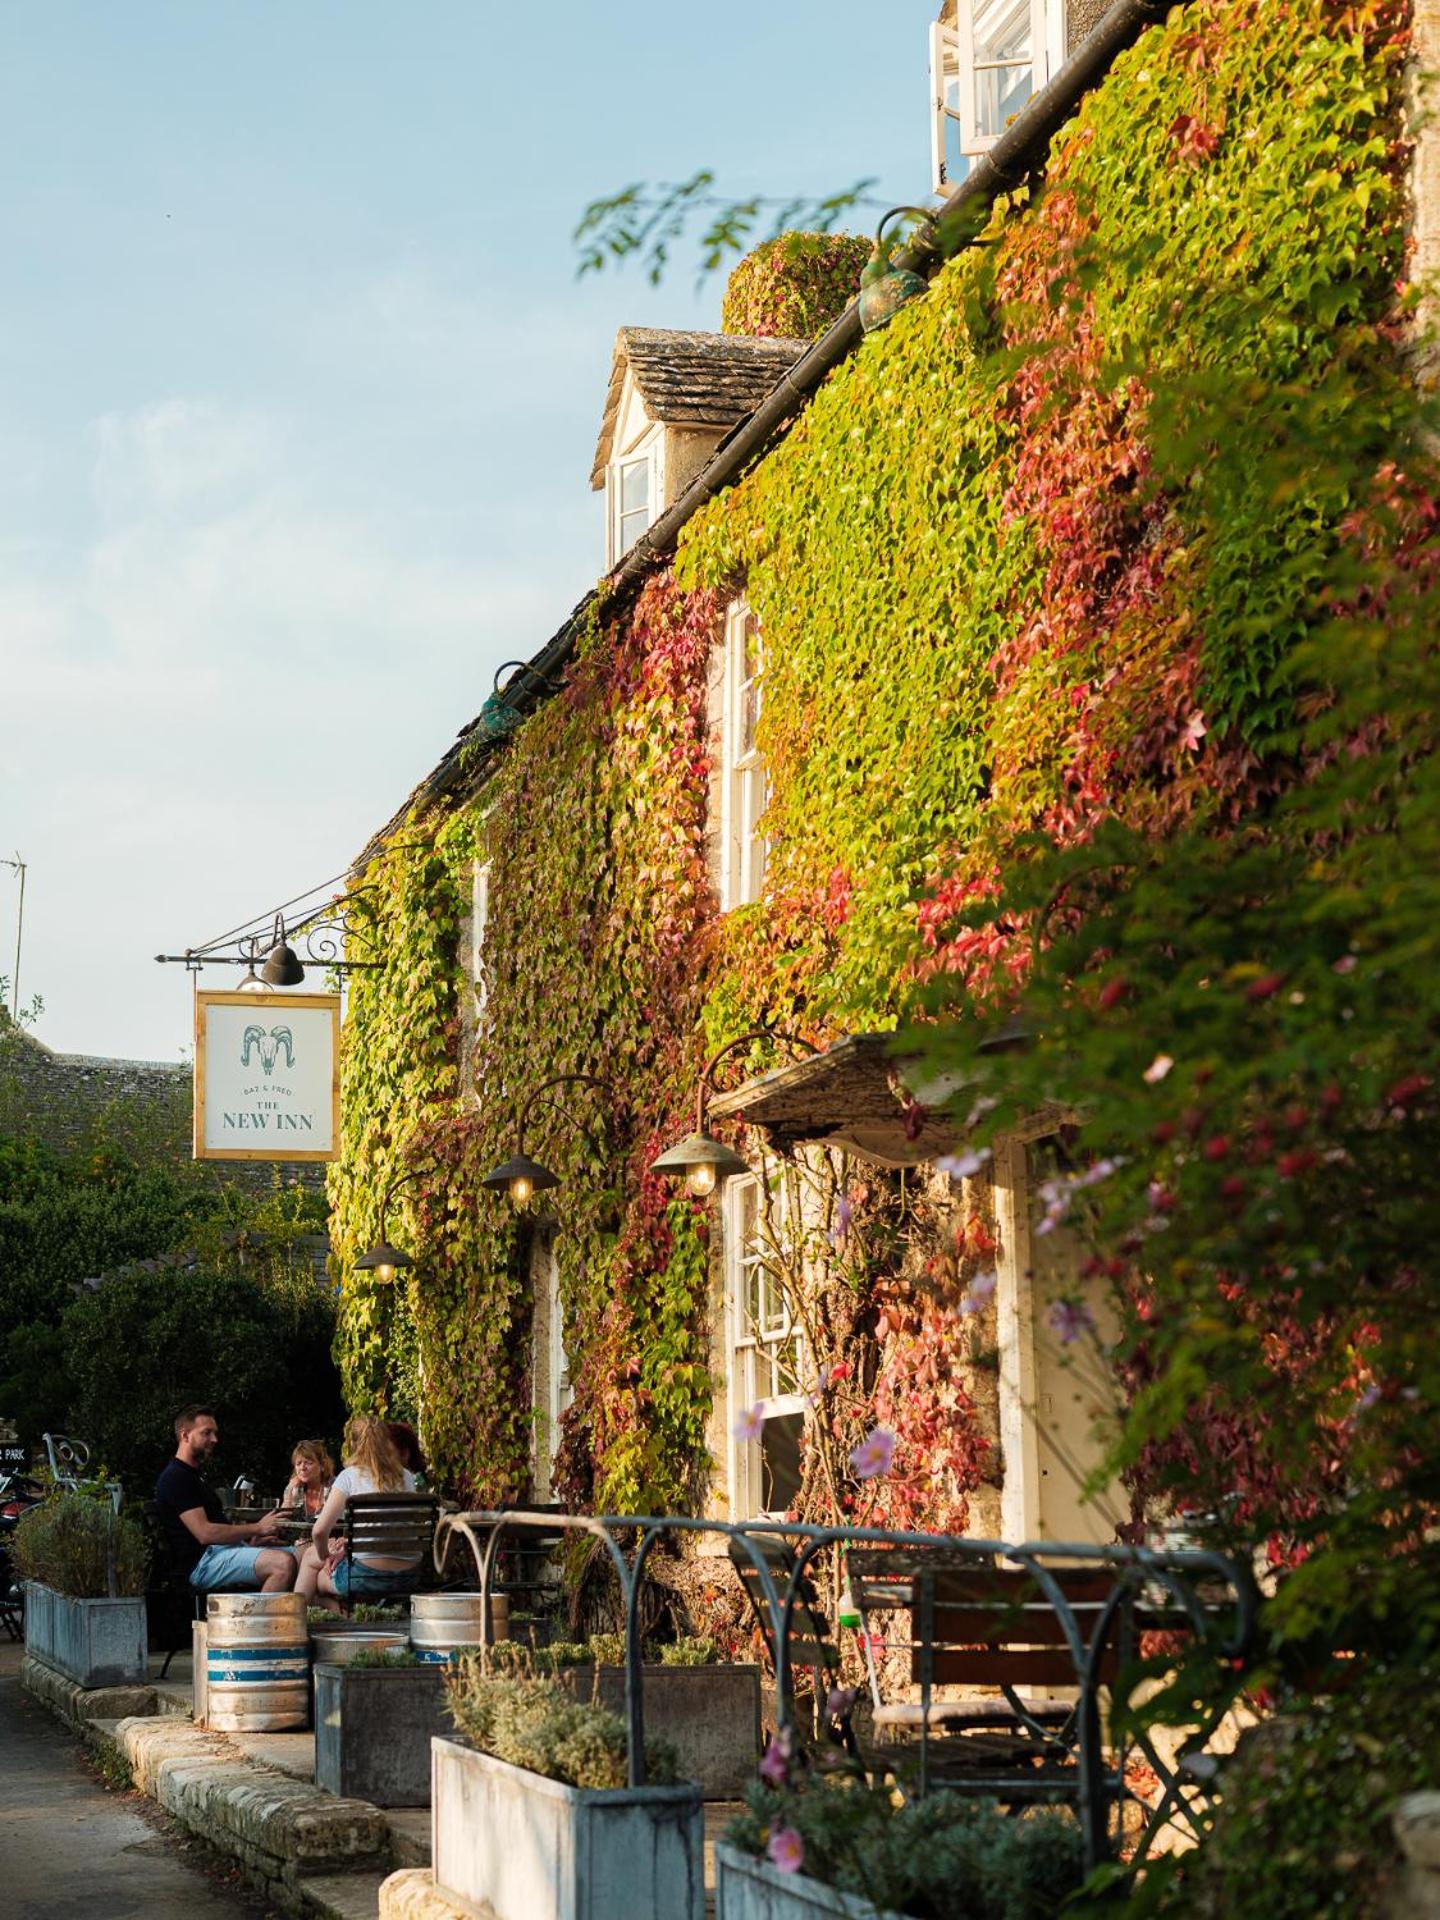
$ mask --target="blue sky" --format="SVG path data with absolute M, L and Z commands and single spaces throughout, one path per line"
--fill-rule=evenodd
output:
M 339 872 L 483 702 L 498 664 L 543 642 L 600 570 L 603 524 L 587 478 L 617 325 L 718 326 L 720 280 L 696 292 L 687 260 L 658 291 L 632 270 L 575 281 L 570 233 L 586 200 L 631 181 L 714 167 L 725 190 L 818 193 L 876 174 L 887 202 L 923 198 L 928 184 L 926 28 L 935 0 L 807 5 L 494 7 L 481 0 L 54 0 L 0 6 L 0 353 L 0 853 L 28 860 L 22 995 L 44 995 L 39 1037 L 60 1050 L 173 1060 L 190 1042 L 190 980 L 153 962 Z M 0 867 L 0 972 L 11 971 L 16 886 Z

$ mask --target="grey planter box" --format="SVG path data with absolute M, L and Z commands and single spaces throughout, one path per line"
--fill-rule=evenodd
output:
M 800 1873 L 783 1873 L 769 1863 L 719 1842 L 715 1850 L 715 1920 L 906 1920 L 903 1916 L 879 1909 L 868 1901 L 839 1892 Z
M 651 1915 L 670 1920 L 704 1920 L 703 1811 L 698 1784 L 601 1791 L 579 1790 L 481 1754 L 451 1738 L 432 1742 L 432 1846 L 434 1883 L 441 1892 L 489 1920 L 631 1920 Z
M 430 1665 L 386 1670 L 322 1664 L 315 1667 L 315 1784 L 324 1791 L 388 1808 L 427 1806 L 431 1798 L 431 1740 L 450 1730 L 444 1706 L 444 1668 Z
M 682 1777 L 700 1782 L 705 1800 L 736 1801 L 754 1776 L 760 1753 L 761 1699 L 759 1668 L 750 1664 L 720 1664 L 698 1667 L 675 1667 L 648 1662 L 642 1667 L 645 1736 L 669 1740 L 678 1752 Z M 597 1674 L 599 1704 L 623 1718 L 625 1714 L 625 1669 L 587 1665 L 560 1669 L 560 1678 L 583 1702 L 594 1698 Z
M 144 1682 L 148 1676 L 148 1651 L 145 1597 L 78 1599 L 63 1595 L 37 1582 L 26 1582 L 25 1635 L 28 1652 L 86 1689 Z

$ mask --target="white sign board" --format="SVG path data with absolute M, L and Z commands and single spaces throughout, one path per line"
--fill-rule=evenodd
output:
M 327 1162 L 339 1156 L 339 995 L 200 991 L 196 996 L 196 1055 L 194 1085 L 194 1158 Z

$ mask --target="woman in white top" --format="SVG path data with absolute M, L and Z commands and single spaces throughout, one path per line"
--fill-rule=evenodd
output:
M 336 1477 L 315 1523 L 312 1539 L 302 1559 L 294 1590 L 337 1611 L 341 1595 L 380 1597 L 409 1592 L 419 1560 L 372 1556 L 342 1558 L 345 1545 L 331 1535 L 343 1512 L 347 1498 L 354 1494 L 415 1491 L 415 1477 L 404 1468 L 385 1423 L 375 1416 L 353 1416 L 346 1427 L 343 1454 L 345 1465 Z

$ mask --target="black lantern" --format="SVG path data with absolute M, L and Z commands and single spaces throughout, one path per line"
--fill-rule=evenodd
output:
M 386 1284 L 393 1282 L 398 1272 L 412 1268 L 415 1263 L 410 1255 L 390 1242 L 388 1238 L 388 1215 L 392 1198 L 399 1187 L 436 1170 L 431 1162 L 398 1175 L 386 1188 L 380 1207 L 381 1228 L 379 1241 L 353 1262 L 355 1272 L 372 1272 L 379 1283 Z
M 294 951 L 287 942 L 283 915 L 276 914 L 273 944 L 260 975 L 260 982 L 271 987 L 290 987 L 300 985 L 305 977 L 304 969 Z
M 731 1053 L 757 1040 L 782 1041 L 802 1052 L 815 1052 L 806 1042 L 777 1034 L 769 1028 L 756 1028 L 743 1033 L 716 1051 L 703 1067 L 697 1087 L 694 1131 L 683 1139 L 665 1150 L 651 1164 L 654 1169 L 671 1174 L 683 1174 L 688 1191 L 697 1197 L 707 1198 L 725 1178 L 750 1171 L 748 1163 L 736 1152 L 705 1131 L 706 1105 L 716 1067 Z
M 595 1076 L 583 1072 L 556 1075 L 542 1083 L 528 1095 L 518 1118 L 516 1151 L 508 1160 L 483 1177 L 480 1183 L 487 1190 L 507 1193 L 517 1208 L 526 1206 L 536 1193 L 559 1186 L 561 1181 L 558 1175 L 528 1155 L 525 1149 L 526 1128 L 532 1109 L 539 1100 L 553 1089 L 565 1084 L 582 1084 L 604 1089 L 605 1083 Z

